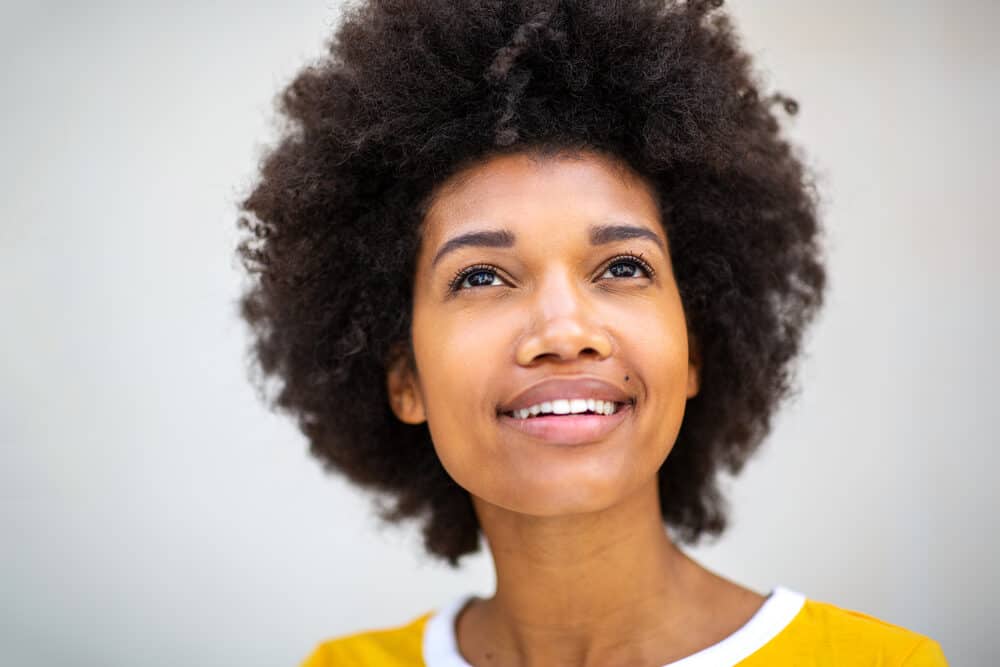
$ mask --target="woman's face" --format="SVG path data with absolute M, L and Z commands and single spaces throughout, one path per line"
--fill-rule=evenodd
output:
M 441 185 L 428 212 L 413 285 L 413 346 L 416 370 L 399 363 L 390 368 L 388 383 L 394 411 L 401 420 L 417 424 L 426 419 L 438 457 L 453 479 L 478 499 L 519 513 L 547 516 L 600 510 L 653 482 L 679 431 L 687 398 L 697 393 L 697 368 L 689 352 L 686 324 L 656 200 L 639 176 L 595 153 L 538 159 L 519 153 L 486 159 Z

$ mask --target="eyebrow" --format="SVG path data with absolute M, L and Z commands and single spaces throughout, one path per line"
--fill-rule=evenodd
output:
M 514 247 L 516 238 L 514 234 L 507 229 L 469 232 L 455 237 L 443 244 L 434 257 L 431 266 L 435 265 L 448 253 L 463 247 L 501 247 L 505 248 Z M 667 252 L 664 242 L 656 233 L 646 227 L 623 224 L 602 224 L 589 227 L 590 244 L 596 246 L 624 240 L 639 238 L 651 240 L 657 244 L 663 252 Z

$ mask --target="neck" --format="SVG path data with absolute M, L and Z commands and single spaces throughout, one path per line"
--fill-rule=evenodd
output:
M 535 665 L 650 664 L 666 658 L 664 646 L 675 646 L 678 658 L 691 652 L 690 645 L 700 607 L 695 601 L 704 599 L 710 574 L 690 559 L 671 542 L 662 523 L 656 483 L 652 483 L 615 506 L 599 512 L 557 517 L 527 516 L 474 500 L 496 567 L 497 587 L 495 595 L 468 608 L 460 619 L 459 638 L 471 657 L 482 660 L 489 654 L 501 664 Z M 467 631 L 463 641 L 463 622 Z

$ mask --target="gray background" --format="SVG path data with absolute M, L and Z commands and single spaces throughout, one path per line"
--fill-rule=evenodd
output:
M 379 529 L 363 495 L 319 470 L 292 424 L 259 405 L 245 374 L 246 333 L 234 312 L 242 280 L 232 250 L 237 240 L 235 203 L 252 182 L 255 164 L 275 135 L 271 98 L 299 67 L 318 54 L 339 10 L 336 2 L 291 2 L 265 7 L 232 1 L 203 3 L 3 6 L 0 22 L 0 188 L 0 600 L 0 650 L 7 665 L 295 665 L 324 637 L 405 622 L 467 590 L 489 595 L 494 584 L 489 556 L 481 553 L 456 572 L 422 555 L 415 526 Z M 995 2 L 731 2 L 767 84 L 796 96 L 803 109 L 787 126 L 820 176 L 831 276 L 829 303 L 808 338 L 797 399 L 786 406 L 761 454 L 731 483 L 732 528 L 720 541 L 691 550 L 707 566 L 763 592 L 778 583 L 938 638 L 954 665 L 989 665 L 998 605 L 995 401 L 998 272 L 996 264 L 998 49 L 993 35 L 1000 13 Z

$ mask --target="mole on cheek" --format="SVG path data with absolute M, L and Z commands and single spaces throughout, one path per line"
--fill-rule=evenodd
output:
M 627 375 L 624 377 L 624 381 L 627 382 L 629 378 L 629 376 Z

